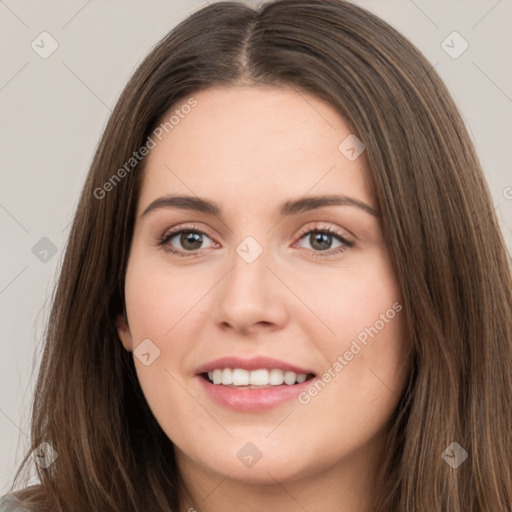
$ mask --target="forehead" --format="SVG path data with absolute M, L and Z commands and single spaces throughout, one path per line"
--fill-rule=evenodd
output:
M 216 198 L 220 202 L 229 198 L 238 198 L 240 206 L 270 201 L 274 197 L 281 202 L 283 196 L 300 196 L 309 193 L 349 193 L 367 202 L 371 202 L 371 192 L 367 182 L 364 154 L 352 162 L 337 148 L 352 132 L 343 119 L 332 107 L 315 96 L 286 87 L 231 87 L 226 88 L 211 88 L 192 95 L 196 106 L 183 108 L 191 100 L 187 97 L 165 114 L 161 121 L 168 121 L 174 112 L 173 123 L 161 131 L 160 140 L 154 138 L 156 145 L 146 157 L 142 189 L 139 204 L 139 212 L 154 198 L 165 193 L 178 192 Z

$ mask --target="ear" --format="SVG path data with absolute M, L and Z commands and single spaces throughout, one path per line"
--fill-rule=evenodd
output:
M 123 315 L 119 314 L 116 320 L 116 326 L 119 338 L 122 343 L 124 347 L 127 351 L 132 351 L 132 339 L 129 327 L 127 321 Z

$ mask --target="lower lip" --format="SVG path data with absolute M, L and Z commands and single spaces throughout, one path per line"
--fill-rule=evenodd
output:
M 269 409 L 295 398 L 310 385 L 314 382 L 314 378 L 298 384 L 292 385 L 284 385 L 258 389 L 238 389 L 222 385 L 216 385 L 211 383 L 201 376 L 197 376 L 206 392 L 212 400 L 223 406 L 239 411 L 251 412 Z

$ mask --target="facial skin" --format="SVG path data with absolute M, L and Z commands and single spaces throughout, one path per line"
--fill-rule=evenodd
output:
M 181 510 L 193 507 L 201 512 L 240 510 L 298 511 L 309 510 L 364 512 L 386 438 L 389 420 L 404 389 L 408 368 L 404 309 L 376 324 L 396 304 L 403 304 L 378 218 L 354 206 L 327 206 L 285 217 L 279 216 L 279 208 L 284 201 L 315 195 L 342 194 L 363 202 L 376 209 L 365 166 L 364 154 L 351 162 L 337 147 L 352 132 L 335 110 L 315 97 L 287 88 L 212 88 L 193 95 L 198 104 L 148 154 L 125 282 L 127 323 L 119 316 L 118 335 L 126 350 L 134 350 L 146 338 L 157 346 L 161 354 L 147 367 L 134 355 L 135 366 L 144 395 L 159 424 L 176 446 L 181 470 L 190 492 Z M 235 411 L 212 401 L 195 373 L 198 367 L 217 358 L 234 355 L 244 358 L 267 355 L 312 370 L 319 379 L 330 367 L 335 376 L 305 405 L 294 398 L 262 412 Z M 140 215 L 156 199 L 169 193 L 197 196 L 219 203 L 222 217 L 191 210 L 162 208 Z M 332 369 L 362 331 L 376 325 L 378 330 L 340 372 Z M 174 237 L 166 243 L 186 257 L 169 253 L 156 242 L 173 227 L 203 231 L 202 240 Z M 250 235 L 264 250 L 251 264 L 242 258 L 235 249 Z M 354 243 L 342 252 L 334 253 L 344 244 L 334 236 L 319 241 L 314 232 L 301 237 L 301 230 L 330 228 Z M 243 464 L 236 454 L 250 441 L 263 455 L 251 468 Z

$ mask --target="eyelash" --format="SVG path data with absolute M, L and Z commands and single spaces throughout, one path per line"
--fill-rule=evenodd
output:
M 346 249 L 354 246 L 354 242 L 348 239 L 335 230 L 328 227 L 323 228 L 315 227 L 315 228 L 302 229 L 298 236 L 298 240 L 301 240 L 306 235 L 314 233 L 320 233 L 329 235 L 337 238 L 342 244 L 341 246 L 333 250 L 319 251 L 312 251 L 312 256 L 321 258 L 335 255 L 336 254 L 343 253 Z M 199 256 L 196 252 L 186 251 L 185 252 L 173 249 L 168 243 L 175 236 L 184 232 L 205 235 L 211 238 L 207 233 L 199 229 L 195 226 L 178 226 L 180 227 L 165 232 L 157 241 L 157 245 L 163 247 L 166 252 L 182 257 L 195 257 Z

